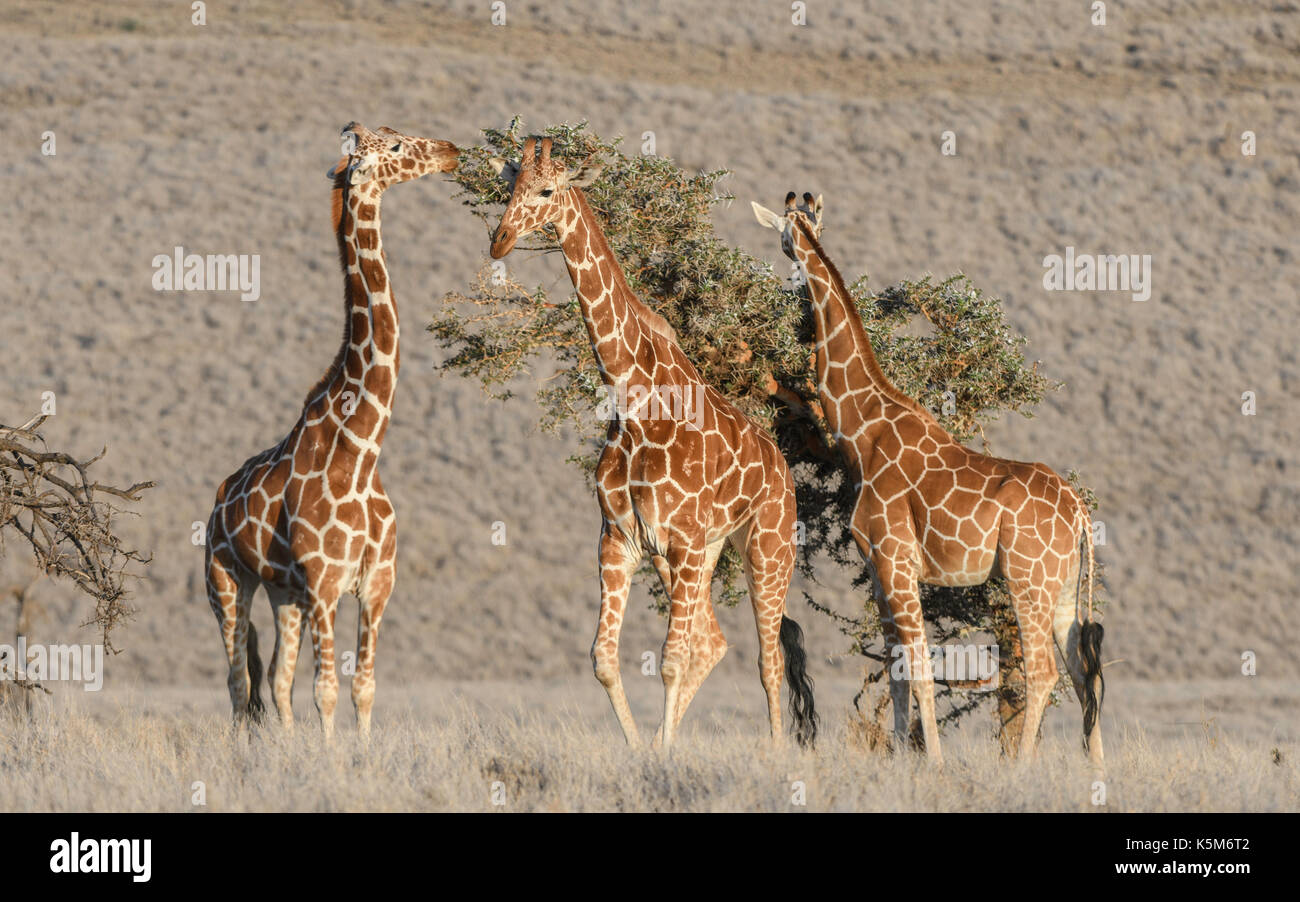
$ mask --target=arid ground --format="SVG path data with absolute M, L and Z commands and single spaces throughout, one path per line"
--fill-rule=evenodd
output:
M 189 2 L 6 2 L 0 10 L 0 98 L 9 146 L 2 163 L 0 423 L 25 422 L 53 391 L 58 411 L 42 428 L 52 445 L 89 456 L 106 444 L 105 479 L 158 481 L 122 529 L 152 556 L 99 693 L 58 685 L 28 725 L 0 730 L 0 808 L 188 810 L 198 780 L 212 810 L 490 808 L 493 782 L 515 809 L 786 809 L 800 780 L 810 809 L 1094 809 L 1074 703 L 1049 711 L 1040 761 L 1013 765 L 998 758 L 990 714 L 951 734 L 941 781 L 910 755 L 889 759 L 860 752 L 845 732 L 863 663 L 798 590 L 851 614 L 865 601 L 845 573 L 829 570 L 791 592 L 791 612 L 804 626 L 827 735 L 818 754 L 764 752 L 753 618 L 744 608 L 719 615 L 733 647 L 694 703 L 673 762 L 626 750 L 588 658 L 599 598 L 594 564 L 599 514 L 566 438 L 538 432 L 534 394 L 554 365 L 541 359 L 505 402 L 435 368 L 446 354 L 424 330 L 450 290 L 466 287 L 487 258 L 487 233 L 440 179 L 396 187 L 384 203 L 385 248 L 402 317 L 403 371 L 381 466 L 400 524 L 398 582 L 380 637 L 375 746 L 356 754 L 344 681 L 340 746 L 321 750 L 310 695 L 310 654 L 299 662 L 295 737 L 265 731 L 248 746 L 228 740 L 224 652 L 203 593 L 202 550 L 190 541 L 224 476 L 285 433 L 338 346 L 341 290 L 325 178 L 348 120 L 469 144 L 517 114 L 531 127 L 580 119 L 636 148 L 652 131 L 657 151 L 690 169 L 726 167 L 735 203 L 714 212 L 723 238 L 787 269 L 771 234 L 753 222 L 750 199 L 775 207 L 789 188 L 826 195 L 827 248 L 850 279 L 869 271 L 873 285 L 961 271 L 1000 298 L 1043 373 L 1064 383 L 1031 418 L 1006 417 L 987 432 L 995 453 L 1078 470 L 1099 495 L 1105 525 L 1108 807 L 1125 810 L 1298 808 L 1300 528 L 1300 365 L 1297 361 L 1300 187 L 1300 11 L 1276 2 L 1112 2 L 1100 27 L 1084 2 L 811 3 L 802 27 L 786 2 L 506 2 L 506 24 L 493 25 L 488 2 L 207 3 L 206 25 L 192 25 Z M 191 253 L 260 254 L 261 298 L 243 303 L 236 292 L 155 292 L 151 260 L 179 245 Z M 1044 256 L 1078 253 L 1152 255 L 1152 295 L 1043 289 Z M 623 662 L 636 716 L 652 730 L 661 702 L 659 678 L 640 676 L 641 654 L 659 650 L 665 628 L 638 587 L 624 633 Z M 86 604 L 69 585 L 38 582 L 29 642 L 95 642 Z M 559 257 L 512 255 L 515 276 L 564 296 L 570 285 Z M 4 588 L 33 578 L 22 544 L 8 540 L 0 566 Z M 336 630 L 350 648 L 356 607 L 345 601 Z M 270 608 L 259 599 L 254 616 L 269 654 Z M 14 633 L 7 599 L 0 608 L 0 643 Z M 507 524 L 507 544 L 492 543 L 494 522 Z

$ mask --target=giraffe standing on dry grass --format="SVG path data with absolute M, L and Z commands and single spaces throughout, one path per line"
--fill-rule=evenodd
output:
M 727 649 L 709 597 L 714 566 L 728 539 L 743 560 L 760 639 L 760 677 L 767 696 L 771 735 L 778 743 L 782 737 L 780 694 L 783 662 L 790 684 L 797 737 L 811 743 L 817 727 L 799 627 L 783 614 L 794 561 L 795 506 L 792 476 L 774 441 L 703 380 L 675 342 L 671 328 L 632 293 L 581 188 L 593 181 L 599 171 L 572 173 L 551 157 L 551 138 L 527 138 L 519 165 L 496 158 L 492 166 L 512 187 L 512 196 L 491 241 L 491 257 L 504 258 L 520 237 L 552 225 L 557 232 L 604 385 L 614 398 L 628 400 L 611 420 L 597 470 L 597 494 L 603 517 L 599 554 L 602 606 L 592 653 L 595 675 L 606 689 L 629 745 L 639 740 L 621 681 L 618 644 L 633 572 L 644 554 L 650 555 L 670 600 L 670 621 L 661 661 L 665 706 L 658 742 L 668 751 L 677 726 L 696 691 Z
M 304 615 L 311 635 L 316 660 L 314 697 L 325 736 L 331 736 L 338 688 L 335 666 L 333 627 L 339 596 L 348 591 L 359 599 L 358 658 L 351 691 L 361 737 L 369 737 L 378 628 L 395 579 L 395 518 L 376 466 L 391 414 L 399 365 L 399 322 L 380 237 L 380 200 L 390 185 L 456 168 L 459 150 L 448 142 L 408 136 L 384 127 L 374 133 L 353 122 L 343 130 L 345 155 L 328 174 L 333 181 L 333 222 L 344 272 L 345 328 L 341 346 L 331 367 L 308 394 L 299 420 L 280 444 L 249 459 L 221 485 L 208 523 L 206 561 L 208 598 L 220 626 L 229 664 L 228 684 L 236 723 L 261 713 L 259 661 L 249 615 L 251 599 L 258 585 L 265 585 L 274 611 L 277 635 L 270 675 L 275 703 L 284 726 L 292 727 L 291 691 Z
M 1023 738 L 1033 749 L 1044 710 L 1058 676 L 1052 645 L 1053 637 L 1065 661 L 1084 711 L 1084 743 L 1095 765 L 1103 763 L 1099 713 L 1104 686 L 1100 665 L 1101 625 L 1092 620 L 1093 552 L 1089 511 L 1068 483 L 1046 466 L 994 458 L 971 451 L 954 440 L 923 407 L 892 385 L 881 371 L 853 300 L 820 244 L 822 202 L 806 193 L 801 207 L 791 191 L 782 216 L 753 203 L 758 222 L 780 232 L 783 252 L 801 266 L 807 279 L 815 328 L 818 388 L 825 415 L 859 496 L 850 528 L 863 556 L 875 566 L 875 593 L 888 646 L 906 662 L 906 679 L 891 679 L 896 735 L 901 747 L 910 721 L 909 680 L 920 711 L 926 751 L 937 764 L 942 762 L 934 704 L 934 685 L 917 582 L 949 586 L 976 585 L 999 573 L 1008 580 L 1022 641 L 1027 693 Z M 1079 600 L 1084 552 L 1089 573 L 1086 616 Z

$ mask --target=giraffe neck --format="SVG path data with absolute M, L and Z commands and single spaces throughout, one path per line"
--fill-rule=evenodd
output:
M 637 384 L 648 380 L 654 368 L 653 330 L 646 319 L 655 316 L 632 291 L 581 189 L 573 187 L 567 190 L 571 199 L 565 216 L 556 226 L 568 270 L 580 300 L 583 316 L 602 378 L 606 385 Z
M 361 440 L 374 442 L 376 449 L 382 441 L 391 413 L 400 361 L 398 312 L 389 282 L 381 237 L 380 208 L 381 193 L 364 187 L 354 190 L 341 182 L 335 184 L 334 221 L 344 275 L 345 299 L 345 329 L 340 349 L 331 368 L 308 396 L 308 420 L 319 420 L 324 427 L 333 423 L 348 430 Z
M 891 383 L 881 369 L 856 306 L 841 277 L 814 236 L 800 223 L 795 226 L 794 247 L 797 257 L 807 276 L 816 338 L 818 390 L 828 422 L 837 439 L 859 434 L 863 423 L 878 418 L 890 408 L 902 407 L 933 423 L 931 414 Z

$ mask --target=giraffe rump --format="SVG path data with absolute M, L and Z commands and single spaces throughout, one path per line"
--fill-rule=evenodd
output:
M 815 710 L 813 694 L 813 681 L 806 671 L 807 656 L 804 649 L 802 628 L 792 619 L 783 615 L 780 630 L 780 640 L 785 660 L 786 675 L 790 690 L 791 706 L 796 738 L 801 746 L 810 748 L 814 745 L 818 727 L 818 716 Z

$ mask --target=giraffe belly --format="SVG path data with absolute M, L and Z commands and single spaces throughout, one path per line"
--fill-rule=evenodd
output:
M 993 570 L 997 554 L 997 527 L 981 527 L 969 518 L 955 525 L 948 524 L 922 523 L 919 538 L 921 562 L 920 580 L 928 584 L 944 586 L 965 586 L 982 584 L 987 581 Z

